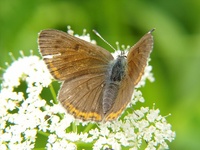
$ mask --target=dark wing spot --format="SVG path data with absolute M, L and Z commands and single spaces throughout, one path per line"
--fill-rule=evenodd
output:
M 61 47 L 63 41 L 58 39 L 58 40 L 55 41 L 54 49 L 55 48 L 56 49 Z
M 77 44 L 74 46 L 74 50 L 78 50 L 80 46 L 81 45 Z

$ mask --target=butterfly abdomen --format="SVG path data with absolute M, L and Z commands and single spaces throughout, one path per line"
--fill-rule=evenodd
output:
M 120 84 L 125 74 L 126 60 L 124 57 L 125 56 L 119 56 L 118 58 L 111 63 L 111 67 L 108 70 L 108 74 L 107 81 L 105 87 L 105 89 L 103 95 L 103 113 L 106 114 L 111 108 L 117 96 Z
M 112 106 L 114 102 L 115 97 L 116 99 L 118 88 L 119 90 L 119 85 L 118 85 L 114 83 L 109 83 L 105 86 L 105 90 L 103 96 L 103 113 L 106 114 Z

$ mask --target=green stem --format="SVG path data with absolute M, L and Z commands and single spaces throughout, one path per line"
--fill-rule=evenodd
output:
M 77 125 L 76 127 L 75 122 L 72 122 L 72 131 L 76 133 L 77 131 Z
M 41 131 L 37 131 L 38 133 L 47 137 L 51 134 Z
M 49 85 L 51 93 L 53 97 L 53 101 L 56 105 L 58 103 L 55 90 L 54 89 L 52 83 Z
M 89 123 L 83 131 L 83 133 L 85 133 L 89 131 L 95 124 L 91 123 Z

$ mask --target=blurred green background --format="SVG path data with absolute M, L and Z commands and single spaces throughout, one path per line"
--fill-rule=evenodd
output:
M 102 1 L 90 0 L 85 1 L 79 0 L 1 0 L 0 3 L 0 66 L 6 69 L 5 62 L 13 62 L 8 54 L 11 51 L 17 59 L 20 55 L 18 50 L 23 50 L 25 55 L 29 55 L 32 48 L 34 54 L 39 55 L 37 47 L 37 40 L 38 32 L 43 29 L 52 28 L 66 31 L 69 24 L 76 33 L 81 34 L 84 27 L 97 42 L 101 46 L 109 50 L 112 50 L 105 43 L 92 33 L 92 29 L 95 29 L 110 43 L 115 46 L 115 42 L 118 41 L 122 44 L 128 45 L 132 45 L 143 35 L 153 28 L 157 30 L 153 33 L 155 40 L 155 44 L 150 63 L 153 67 L 153 72 L 156 79 L 155 83 L 148 83 L 142 90 L 146 101 L 143 105 L 151 107 L 156 103 L 156 108 L 160 109 L 162 115 L 173 114 L 167 118 L 168 122 L 172 124 L 172 130 L 176 131 L 176 139 L 170 144 L 170 149 L 177 150 L 195 150 L 200 149 L 200 57 L 200 1 L 196 0 L 187 1 L 185 0 L 124 0 L 100 0 Z

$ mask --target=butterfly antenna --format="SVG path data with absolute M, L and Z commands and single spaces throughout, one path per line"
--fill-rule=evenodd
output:
M 153 33 L 151 32 L 155 31 L 155 28 L 153 28 L 153 29 L 148 32 L 149 33 Z
M 115 51 L 117 50 L 103 38 L 96 30 L 93 30 L 94 33 L 107 44 Z

